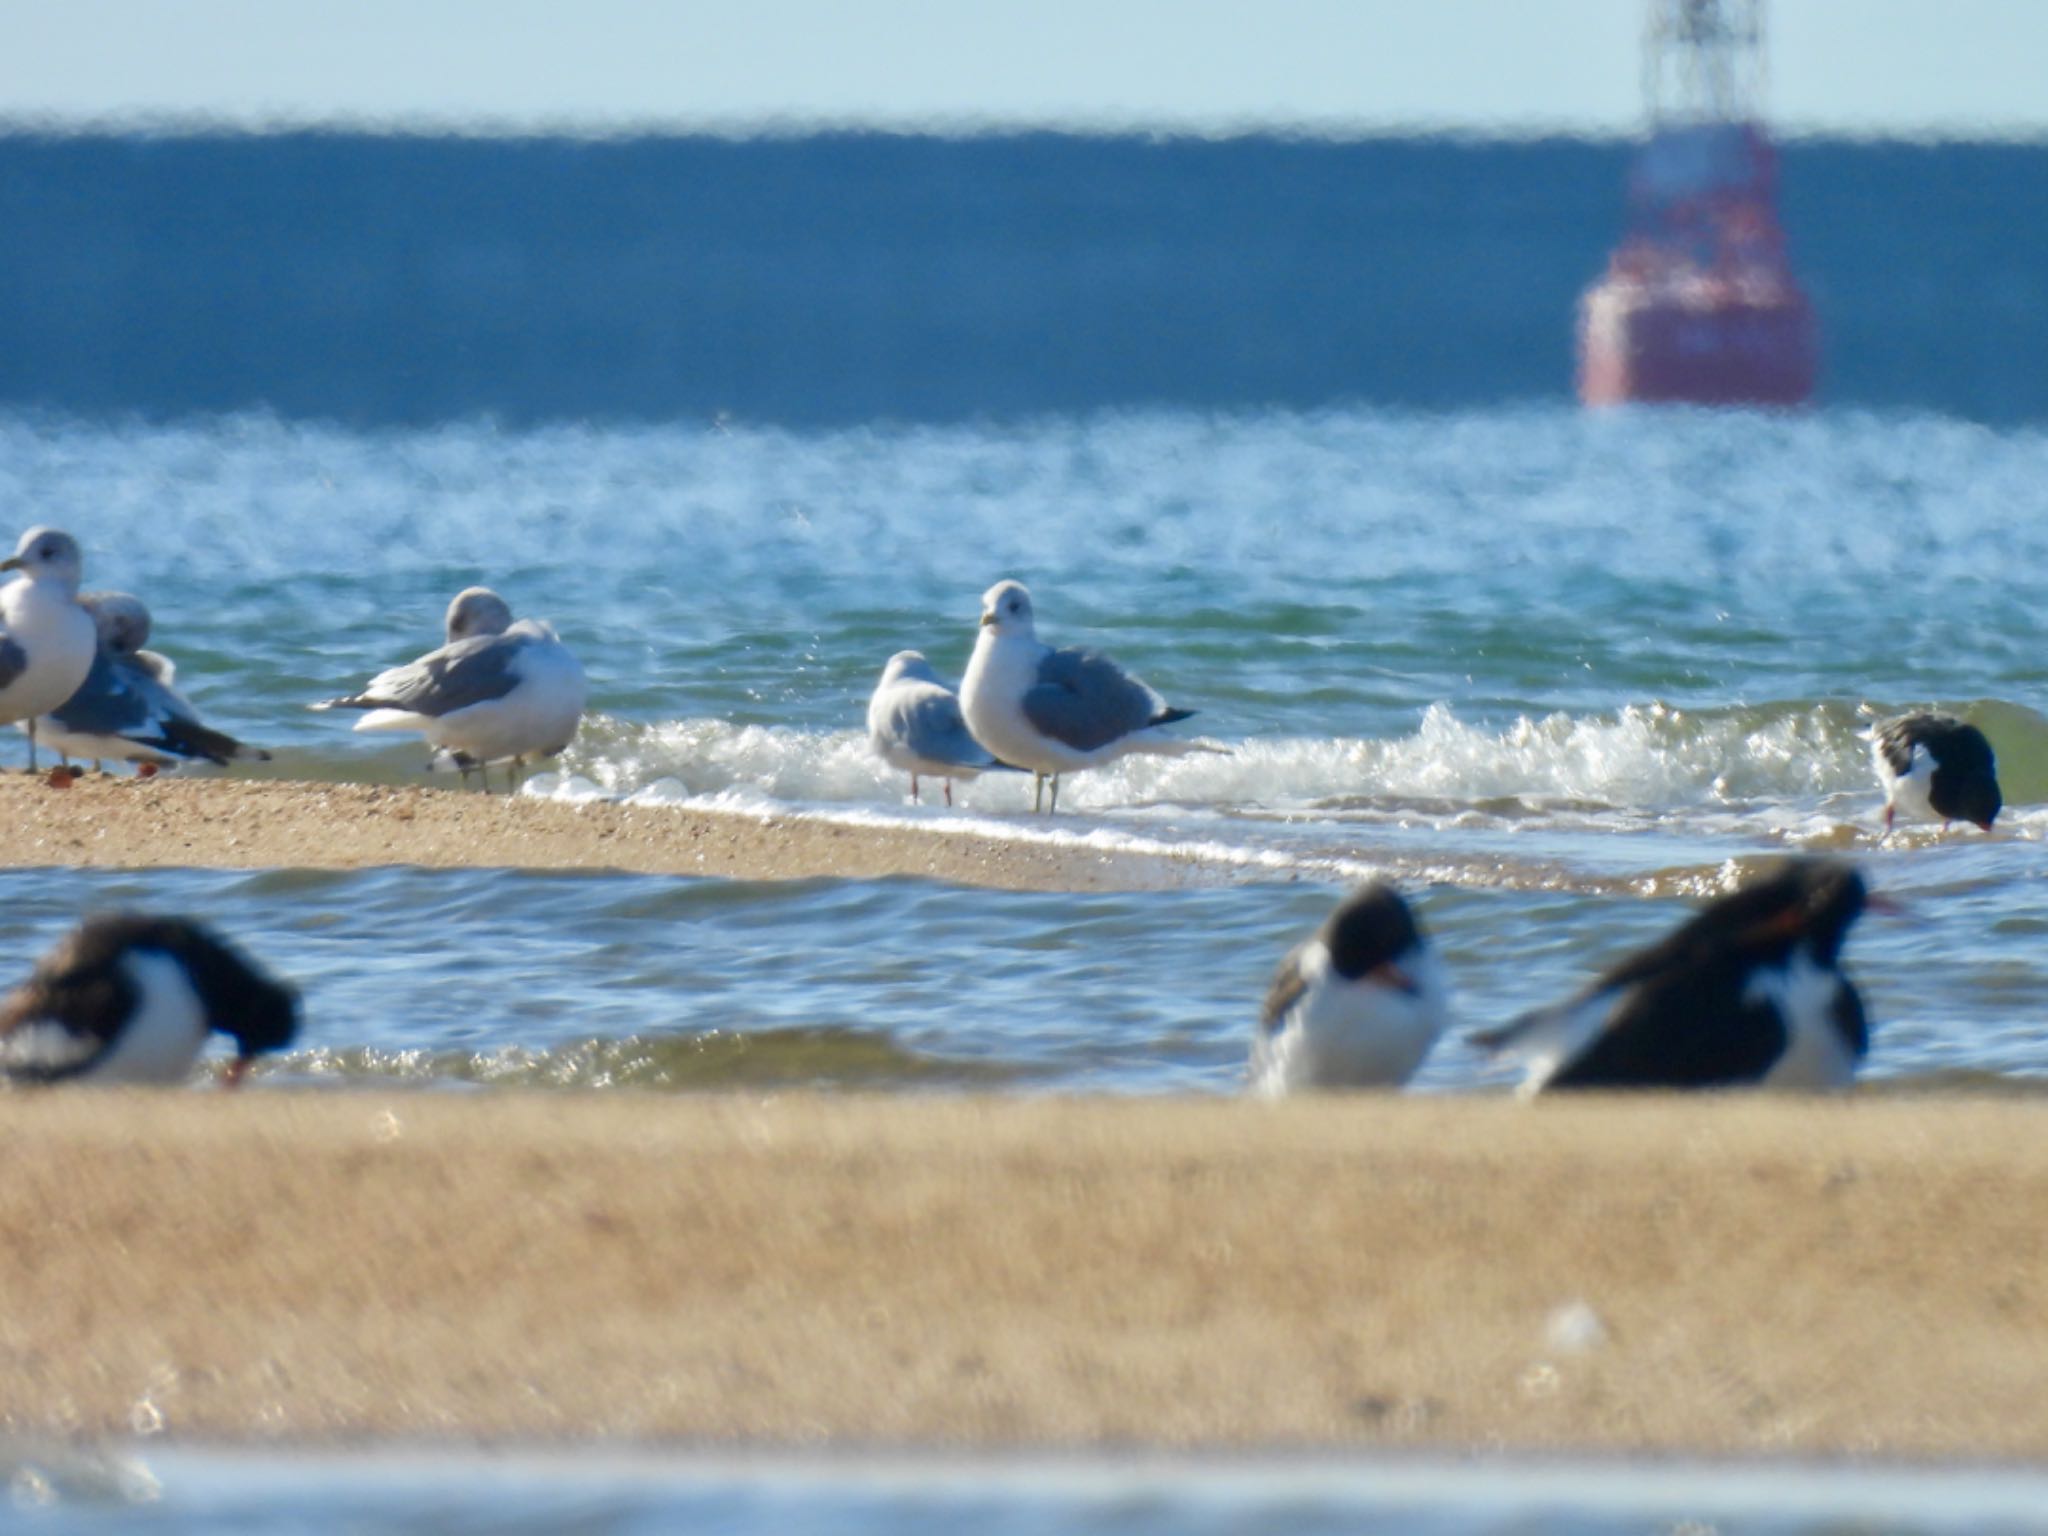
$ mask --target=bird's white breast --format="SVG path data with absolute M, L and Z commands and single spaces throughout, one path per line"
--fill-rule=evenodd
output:
M 1296 960 L 1307 986 L 1275 1030 L 1255 1043 L 1247 1082 L 1252 1092 L 1270 1096 L 1323 1088 L 1403 1085 L 1421 1065 L 1446 1023 L 1448 987 L 1440 957 L 1432 950 L 1410 951 L 1398 961 L 1418 990 L 1411 994 L 1365 978 L 1349 981 L 1332 970 L 1329 950 L 1319 941 L 1311 941 Z
M 205 1043 L 209 1028 L 205 1010 L 182 966 L 168 954 L 132 949 L 120 961 L 138 992 L 135 1009 L 111 1048 L 89 1074 L 92 1082 L 139 1084 L 178 1083 L 186 1077 Z
M 1928 820 L 1940 819 L 1931 804 L 1932 778 L 1937 766 L 1933 756 L 1925 744 L 1916 742 L 1913 746 L 1907 772 L 1902 775 L 1895 771 L 1881 746 L 1873 744 L 1873 760 L 1888 801 L 1899 813 Z
M 1796 1089 L 1826 1089 L 1846 1087 L 1853 1079 L 1857 1063 L 1848 1043 L 1833 1023 L 1833 1010 L 1842 982 L 1838 972 L 1818 965 L 1803 946 L 1795 950 L 1785 966 L 1758 971 L 1744 992 L 1745 1003 L 1767 1002 L 1778 1008 L 1787 1035 L 1785 1050 L 1761 1080 L 1765 1087 Z
M 28 670 L 0 692 L 0 704 L 9 720 L 41 715 L 63 704 L 85 679 L 97 648 L 97 632 L 91 615 L 72 598 L 48 584 L 23 579 L 0 588 L 0 624 L 29 657 Z
M 1087 764 L 1090 755 L 1072 751 L 1037 731 L 1022 713 L 1023 694 L 1037 683 L 1039 670 L 1048 648 L 1030 636 L 1000 634 L 994 627 L 983 628 L 962 680 L 959 700 L 971 735 L 999 759 L 1039 772 L 1056 773 Z

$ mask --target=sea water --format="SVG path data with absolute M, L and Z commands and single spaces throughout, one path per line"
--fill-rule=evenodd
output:
M 1607 411 L 1533 404 L 1451 410 L 1129 410 L 969 424 L 791 428 L 704 423 L 353 429 L 250 413 L 153 424 L 26 412 L 0 416 L 0 505 L 79 536 L 89 584 L 142 594 L 188 694 L 212 724 L 275 751 L 258 773 L 294 779 L 424 782 L 422 748 L 304 708 L 436 644 L 447 598 L 476 581 L 556 625 L 590 673 L 592 711 L 575 746 L 526 792 L 1055 842 L 1098 857 L 1106 890 L 1026 894 L 896 881 L 721 882 L 630 875 L 395 869 L 343 873 L 15 870 L 0 874 L 0 940 L 23 966 L 85 909 L 122 903 L 203 913 L 305 989 L 309 1027 L 275 1079 L 672 1088 L 774 1083 L 1032 1091 L 1231 1092 L 1272 966 L 1356 879 L 1397 878 L 1449 955 L 1461 1021 L 1483 1025 L 1565 992 L 1774 854 L 1844 854 L 1908 910 L 1862 921 L 1848 951 L 1876 1028 L 1868 1076 L 1889 1087 L 2048 1078 L 2048 909 L 2040 848 L 2048 823 L 2048 679 L 2037 622 L 2048 596 L 2048 432 L 1924 413 Z M 1033 817 L 1023 776 L 955 783 L 952 810 L 873 758 L 862 731 L 866 696 L 889 653 L 914 646 L 956 677 L 973 643 L 982 590 L 1006 576 L 1031 585 L 1044 638 L 1106 649 L 1195 717 L 1179 730 L 1224 750 L 1070 775 L 1056 817 Z M 1931 703 L 1977 719 L 1997 747 L 2009 807 L 1993 832 L 1917 825 L 1883 842 L 1866 732 L 1873 715 Z M 1435 1091 L 1500 1085 L 1503 1070 L 1449 1040 L 1422 1075 Z M 1163 890 L 1130 857 L 1180 854 Z

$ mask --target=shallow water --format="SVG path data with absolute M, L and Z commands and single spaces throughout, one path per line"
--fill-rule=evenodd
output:
M 1401 878 L 1448 949 L 1465 1020 L 1484 1023 L 1566 989 L 1763 855 L 1803 847 L 1852 854 L 1912 915 L 1864 921 L 1850 949 L 1879 1029 L 1870 1074 L 1894 1083 L 2048 1076 L 2040 843 L 2048 829 L 2048 684 L 2034 618 L 2048 603 L 2048 433 L 1927 417 L 1510 408 L 1433 415 L 1365 410 L 1220 416 L 1166 411 L 1000 425 L 803 432 L 685 426 L 356 432 L 245 416 L 148 427 L 0 416 L 0 494 L 83 539 L 90 582 L 142 593 L 188 693 L 217 725 L 278 750 L 278 776 L 411 781 L 423 754 L 301 707 L 434 644 L 447 596 L 476 580 L 556 623 L 591 672 L 595 718 L 537 791 L 1077 841 L 1103 856 L 1165 848 L 1192 856 L 1187 890 L 1031 896 L 878 881 L 763 887 L 618 876 L 396 871 L 263 875 L 4 873 L 6 943 L 37 950 L 86 906 L 128 901 L 200 909 L 306 987 L 312 1028 L 281 1079 L 680 1085 L 767 1081 L 1139 1091 L 1230 1088 L 1270 968 L 1350 880 L 1379 871 Z M 1002 575 L 1030 581 L 1047 638 L 1104 646 L 1184 706 L 1226 754 L 1139 760 L 1069 779 L 1055 821 L 1027 815 L 1029 784 L 999 775 L 956 787 L 959 809 L 906 805 L 906 783 L 873 761 L 860 730 L 867 690 L 890 651 L 915 645 L 956 675 L 972 641 L 980 591 Z M 1921 826 L 1879 848 L 1866 714 L 1923 702 L 1966 709 L 1994 739 L 2011 808 L 1993 835 Z M 1496 1071 L 1453 1044 L 1425 1072 L 1428 1088 L 1492 1084 Z
M 560 1533 L 627 1536 L 664 1531 L 903 1533 L 973 1530 L 1014 1535 L 1149 1536 L 1153 1533 L 1358 1532 L 1429 1536 L 1516 1536 L 1520 1533 L 1715 1533 L 1719 1536 L 1837 1536 L 1864 1531 L 1894 1536 L 2048 1531 L 2048 1482 L 2036 1471 L 1975 1468 L 1944 1470 L 1831 1465 L 1330 1459 L 1130 1458 L 901 1459 L 634 1457 L 611 1452 L 480 1455 L 468 1452 L 287 1456 L 176 1451 L 5 1457 L 16 1524 L 46 1536 L 129 1530 L 159 1533 L 264 1531 Z

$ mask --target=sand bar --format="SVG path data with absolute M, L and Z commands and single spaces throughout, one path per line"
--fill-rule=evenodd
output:
M 424 1437 L 872 1446 L 1381 1446 L 2044 1458 L 2048 1444 L 2048 1111 L 2030 1102 L 1651 1100 L 1557 1104 L 1371 1097 L 1277 1107 L 1222 1101 L 264 1092 L 22 1094 L 6 1097 L 0 1137 L 0 1429 L 81 1437 L 149 1431 L 228 1442 Z
M 61 790 L 39 776 L 0 774 L 0 824 L 12 829 L 0 863 L 42 866 L 350 869 L 390 865 L 614 870 L 756 879 L 917 877 L 1019 890 L 1157 889 L 1213 876 L 1198 861 L 963 833 L 677 807 L 565 802 L 446 789 L 256 780 L 87 776 Z

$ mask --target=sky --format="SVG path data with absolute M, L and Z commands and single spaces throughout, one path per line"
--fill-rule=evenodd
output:
M 1393 127 L 1508 133 L 1631 133 L 1641 122 L 1639 56 L 1646 0 L 544 0 L 0 0 L 0 119 L 79 126 L 171 117 L 247 126 L 322 123 L 488 131 L 545 128 L 585 131 L 861 124 L 895 128 L 1055 126 L 1213 133 L 1264 127 L 1340 134 Z M 1768 8 L 1769 115 L 1783 132 L 2048 137 L 2048 0 L 1778 0 Z

